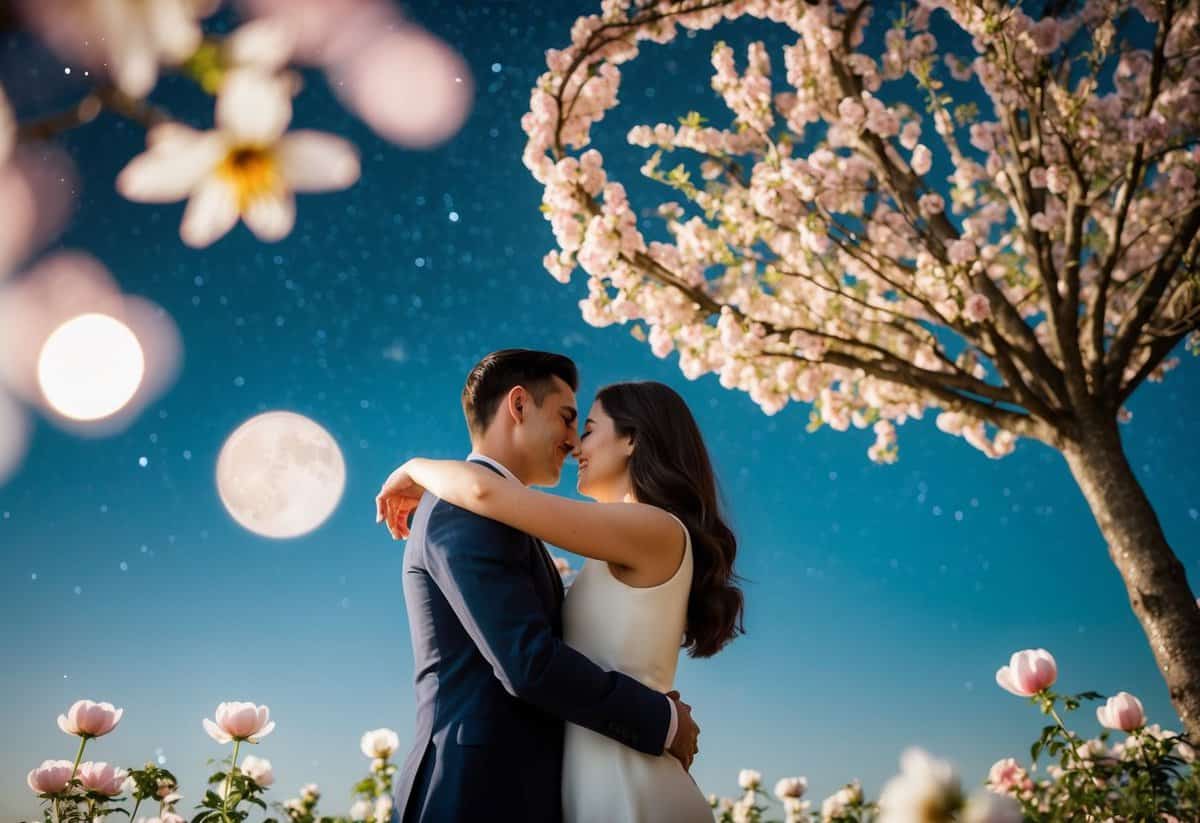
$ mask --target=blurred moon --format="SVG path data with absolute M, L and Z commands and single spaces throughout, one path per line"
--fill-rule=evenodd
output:
M 87 313 L 70 319 L 54 330 L 42 346 L 37 365 L 38 384 L 46 400 L 55 411 L 70 419 L 85 421 L 97 420 L 110 416 L 125 406 L 137 391 L 145 372 L 145 359 L 139 340 L 127 326 L 115 318 L 101 313 Z
M 336 508 L 344 490 L 346 474 L 343 456 L 336 442 L 326 430 L 309 418 L 290 412 L 274 411 L 257 415 L 241 425 L 228 437 L 218 456 L 216 482 L 222 503 L 237 522 L 254 533 L 273 538 L 291 538 L 310 532 L 322 524 Z

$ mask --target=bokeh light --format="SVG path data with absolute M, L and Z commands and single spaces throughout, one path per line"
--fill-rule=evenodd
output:
M 115 318 L 100 313 L 89 313 L 72 318 L 52 332 L 43 346 L 38 361 L 38 381 L 46 401 L 59 413 L 69 418 L 85 421 L 99 420 L 117 412 L 129 402 L 137 391 L 145 372 L 145 359 L 138 339 L 128 327 Z

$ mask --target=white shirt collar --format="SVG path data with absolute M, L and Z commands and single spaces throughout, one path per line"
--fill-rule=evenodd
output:
M 498 461 L 492 458 L 477 452 L 473 451 L 465 458 L 468 460 L 482 461 L 492 466 L 501 472 L 505 476 L 511 479 L 520 481 L 509 469 Z

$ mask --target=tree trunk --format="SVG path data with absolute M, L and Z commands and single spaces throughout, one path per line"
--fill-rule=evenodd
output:
M 1170 698 L 1192 743 L 1200 742 L 1200 607 L 1187 583 L 1184 567 L 1168 544 L 1156 514 L 1132 470 L 1123 449 L 1116 421 L 1109 415 L 1099 414 L 1082 423 L 1078 441 L 1068 441 L 1062 451 L 1071 471 L 1085 497 L 1108 544 L 1110 556 L 1125 582 L 1133 611 L 1140 622 L 1167 685 Z

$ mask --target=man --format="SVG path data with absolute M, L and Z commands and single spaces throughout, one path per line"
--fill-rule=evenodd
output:
M 561 779 L 564 721 L 574 722 L 652 756 L 669 752 L 690 767 L 699 730 L 676 693 L 664 695 L 620 673 L 605 671 L 561 641 L 563 592 L 560 577 L 543 544 L 533 537 L 425 494 L 414 514 L 403 563 L 404 589 L 414 654 L 417 715 L 415 742 L 398 776 L 394 819 L 412 823 L 488 820 L 561 821 Z M 577 446 L 575 391 L 579 381 L 574 363 L 562 355 L 524 350 L 503 350 L 488 355 L 470 371 L 461 397 L 474 451 L 468 458 L 527 485 L 557 485 L 564 460 Z

